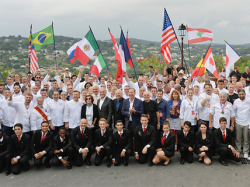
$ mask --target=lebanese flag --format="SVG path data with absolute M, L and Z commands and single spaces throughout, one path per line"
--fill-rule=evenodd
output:
M 106 64 L 103 57 L 101 53 L 100 53 L 94 63 L 91 67 L 90 71 L 96 75 L 97 77 L 98 78 L 101 71 L 105 66 L 106 68 Z
M 227 42 L 226 45 L 226 77 L 228 77 L 230 73 L 230 69 L 233 65 L 234 67 L 234 63 L 238 60 L 241 58 L 240 57 L 232 48 Z
M 204 62 L 202 58 L 199 63 L 198 63 L 191 76 L 191 79 L 196 78 L 198 76 L 203 76 L 204 74 L 205 72 L 206 74 L 206 68 L 204 66 L 203 62 Z
M 205 29 L 197 29 L 189 28 L 187 27 L 188 44 L 203 42 L 208 40 L 212 41 L 213 40 L 213 36 L 212 31 Z
M 209 48 L 205 56 L 204 61 L 203 63 L 205 68 L 209 71 L 217 78 L 219 78 L 216 67 L 215 62 L 213 58 L 212 49 L 211 51 L 211 46 L 209 46 Z
M 78 59 L 85 67 L 86 65 L 93 56 L 95 52 L 98 48 L 98 46 L 91 30 L 89 30 L 89 31 L 82 40 L 74 44 L 67 52 L 67 53 L 72 64 L 73 64 L 74 60 Z

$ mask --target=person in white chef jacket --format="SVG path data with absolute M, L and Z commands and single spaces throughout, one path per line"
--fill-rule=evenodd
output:
M 73 93 L 73 100 L 69 101 L 65 103 L 64 115 L 63 116 L 63 122 L 65 122 L 65 127 L 68 131 L 70 133 L 72 129 L 73 129 L 78 126 L 81 119 L 81 107 L 82 109 L 83 102 L 79 100 L 80 96 L 80 92 L 78 90 L 74 90 Z

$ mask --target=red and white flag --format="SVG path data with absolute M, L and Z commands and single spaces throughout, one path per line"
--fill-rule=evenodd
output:
M 212 73 L 215 77 L 219 78 L 216 67 L 215 62 L 213 58 L 212 49 L 211 51 L 211 46 L 209 46 L 209 48 L 205 56 L 204 61 L 203 63 L 205 68 Z
M 237 60 L 239 60 L 240 56 L 232 49 L 230 45 L 226 43 L 226 79 L 229 76 L 231 67 L 232 67 Z
M 208 40 L 212 41 L 213 40 L 213 36 L 212 31 L 205 29 L 197 29 L 189 28 L 187 27 L 188 44 L 203 42 Z

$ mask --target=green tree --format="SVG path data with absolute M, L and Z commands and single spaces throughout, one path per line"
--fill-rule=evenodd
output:
M 154 69 L 160 69 L 162 72 L 164 69 L 164 63 L 159 60 L 161 59 L 159 59 L 153 55 L 151 55 L 148 57 L 143 59 L 139 59 L 138 62 L 138 66 L 139 64 L 140 71 L 144 72 L 144 74 L 147 74 L 149 71 L 148 67 L 151 66 L 153 66 Z
M 222 67 L 225 67 L 225 62 L 222 56 L 218 55 L 213 55 L 213 56 L 216 66 L 218 73 L 220 71 Z

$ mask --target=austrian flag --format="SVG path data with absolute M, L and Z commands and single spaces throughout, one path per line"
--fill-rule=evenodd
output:
M 188 44 L 203 42 L 208 40 L 212 41 L 213 40 L 213 36 L 212 31 L 205 29 L 199 29 L 187 28 Z

